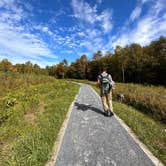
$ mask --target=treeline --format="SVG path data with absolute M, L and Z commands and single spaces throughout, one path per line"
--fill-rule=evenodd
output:
M 7 60 L 9 59 L 3 59 L 0 63 L 0 71 L 7 72 L 21 73 L 32 74 L 41 74 L 48 75 L 48 72 L 44 69 L 40 67 L 40 66 L 36 64 L 32 64 L 30 61 L 26 62 L 27 63 L 13 65 L 12 63 Z
M 55 74 L 60 78 L 64 77 L 69 78 L 83 79 L 96 80 L 97 76 L 100 72 L 103 66 L 107 68 L 108 72 L 112 74 L 113 79 L 117 82 L 129 82 L 140 83 L 155 84 L 166 85 L 166 37 L 161 37 L 157 40 L 152 42 L 147 46 L 142 47 L 141 45 L 135 43 L 124 47 L 116 46 L 114 53 L 107 51 L 104 56 L 101 51 L 97 51 L 93 56 L 92 60 L 87 60 L 87 56 L 83 55 L 78 59 L 67 67 L 66 63 L 62 62 L 55 67 Z
M 6 58 L 0 62 L 0 71 L 11 71 L 23 73 L 29 73 L 44 74 L 54 76 L 57 78 L 70 78 L 83 79 L 96 80 L 97 76 L 100 72 L 103 66 L 107 68 L 108 72 L 112 74 L 113 79 L 117 82 L 128 82 L 141 83 L 166 85 L 166 37 L 161 36 L 158 40 L 152 42 L 147 46 L 142 47 L 141 45 L 135 43 L 124 47 L 116 46 L 114 53 L 107 51 L 104 56 L 101 50 L 94 53 L 92 59 L 89 60 L 86 55 L 83 55 L 74 62 L 69 65 L 65 59 L 57 65 L 52 66 L 48 66 L 47 65 L 45 69 L 41 69 L 37 64 L 33 65 L 31 62 L 27 62 L 24 64 L 20 64 L 12 65 Z

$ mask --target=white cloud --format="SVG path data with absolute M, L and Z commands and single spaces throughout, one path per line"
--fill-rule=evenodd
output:
M 14 0 L 1 0 L 0 3 L 0 7 L 8 8 L 12 6 L 14 4 Z
M 139 17 L 141 13 L 142 9 L 142 6 L 136 6 L 136 7 L 133 11 L 130 16 L 130 20 L 133 21 Z
M 119 36 L 115 37 L 117 38 L 113 40 L 115 41 L 111 41 L 114 48 L 117 44 L 118 45 L 124 46 L 131 43 L 138 43 L 142 45 L 144 45 L 148 44 L 153 40 L 157 39 L 158 37 L 162 35 L 166 35 L 166 19 L 165 14 L 160 15 L 160 12 L 162 12 L 164 8 L 165 4 L 164 1 L 160 0 L 159 0 L 154 3 L 150 7 L 146 15 L 142 18 L 137 21 L 136 26 L 135 28 L 131 30 L 130 27 L 127 31 L 123 31 L 123 33 Z M 127 30 L 127 27 L 126 28 Z
M 155 4 L 153 8 L 152 7 L 152 13 L 155 15 L 153 16 L 157 16 L 165 7 L 166 9 L 165 0 L 158 0 L 154 2 L 156 3 Z M 153 12 L 154 10 L 155 12 L 154 14 Z
M 100 4 L 104 1 L 101 0 L 97 0 L 97 3 Z
M 110 32 L 112 30 L 113 26 L 113 25 L 110 21 L 112 18 L 112 12 L 110 10 L 106 10 L 102 12 L 101 15 L 97 16 L 97 20 L 101 21 L 102 26 L 105 32 Z
M 28 25 L 28 21 L 26 24 L 22 25 L 21 21 L 28 19 L 28 14 L 24 10 L 22 6 L 17 4 L 18 1 L 12 0 L 3 0 L 1 1 L 0 2 L 0 8 L 4 7 L 4 12 L 0 12 L 0 49 L 1 59 L 3 54 L 4 55 L 12 60 L 12 62 L 16 62 L 17 60 L 17 64 L 22 59 L 24 62 L 30 60 L 33 62 L 37 63 L 37 62 L 41 65 L 45 64 L 44 63 L 44 58 L 50 58 L 54 59 L 58 57 L 50 50 L 48 45 L 43 40 L 40 36 L 33 33 L 31 33 L 31 30 L 35 29 L 35 25 L 33 28 L 33 24 Z M 50 35 L 52 35 L 52 33 L 47 26 L 40 26 L 41 30 L 46 33 Z M 33 10 L 32 9 L 30 5 L 26 5 L 26 8 L 29 8 L 29 10 Z M 13 59 L 11 58 L 13 55 Z
M 78 32 L 77 36 L 78 35 L 82 37 L 87 35 L 83 32 Z
M 75 47 L 76 48 L 80 47 L 78 48 L 83 52 L 89 52 L 89 55 L 94 53 L 97 50 L 101 50 L 105 49 L 106 45 L 106 41 L 104 37 L 104 35 L 108 35 L 108 33 L 110 33 L 113 27 L 112 18 L 112 10 L 110 9 L 106 9 L 100 12 L 97 10 L 102 1 L 97 1 L 97 4 L 93 6 L 83 0 L 79 1 L 80 0 L 72 0 L 72 2 L 71 4 L 73 9 L 74 15 L 74 17 L 78 19 L 79 22 L 78 23 L 79 28 L 77 28 L 77 29 L 81 30 L 77 32 L 75 38 L 79 37 L 79 41 L 74 40 L 72 41 L 76 44 Z
M 111 31 L 113 26 L 112 21 L 112 11 L 108 10 L 104 10 L 103 12 L 99 13 L 98 13 L 96 5 L 92 7 L 88 3 L 83 0 L 79 1 L 80 0 L 72 0 L 72 3 L 71 3 L 74 13 L 74 17 L 80 20 L 88 23 L 92 25 L 98 24 L 101 28 L 102 27 L 105 32 L 109 32 Z
M 129 18 L 129 23 L 131 21 L 132 22 L 136 20 L 136 19 L 140 17 L 142 11 L 143 5 L 146 5 L 144 4 L 150 1 L 154 1 L 152 0 L 138 0 L 137 3 L 136 7 L 134 9 L 131 13 L 130 17 Z
M 59 63 L 59 61 L 53 61 L 49 62 L 41 58 L 37 59 L 33 58 L 29 58 L 27 59 L 26 57 L 22 57 L 16 54 L 15 56 L 11 56 L 13 52 L 11 52 L 7 51 L 6 53 L 2 54 L 0 54 L 0 61 L 3 59 L 8 58 L 9 61 L 13 63 L 11 64 L 24 63 L 28 61 L 29 61 L 33 64 L 38 64 L 39 66 L 44 68 L 44 67 L 48 65 L 49 66 L 55 65 Z M 7 54 L 11 53 L 10 54 L 10 55 Z
M 86 35 L 85 35 L 88 40 L 89 38 L 92 42 L 96 37 L 98 37 L 102 35 L 101 31 L 100 31 L 97 29 L 86 29 L 85 32 Z
M 74 16 L 79 19 L 86 21 L 90 23 L 94 23 L 95 21 L 96 11 L 97 13 L 96 9 L 96 6 L 92 7 L 86 2 L 85 2 L 82 0 L 80 1 L 76 0 L 72 0 L 72 5 L 74 13 Z
M 54 57 L 50 50 L 47 48 L 45 43 L 36 36 L 32 34 L 28 33 L 23 33 L 18 31 L 13 28 L 15 27 L 11 27 L 3 23 L 0 23 L 0 43 L 1 47 L 6 48 L 18 54 L 29 57 L 34 57 L 41 56 L 50 57 L 54 58 Z
M 143 4 L 154 0 L 138 0 L 141 1 L 139 2 Z
M 53 35 L 54 35 L 52 31 L 51 30 L 50 31 L 48 27 L 44 26 L 43 28 L 42 26 L 42 31 L 49 34 L 50 36 Z
M 49 31 L 48 27 L 42 27 L 42 31 L 44 32 L 48 32 Z

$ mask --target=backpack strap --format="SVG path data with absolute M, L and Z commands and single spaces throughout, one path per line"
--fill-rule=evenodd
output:
M 109 78 L 109 75 L 108 72 L 106 76 L 102 76 L 104 75 L 100 74 L 101 80 L 100 78 L 101 85 L 104 77 L 105 78 L 108 79 L 108 80 L 110 83 Z
M 104 78 L 105 77 L 109 79 L 109 75 L 108 72 L 106 76 L 104 76 L 101 74 L 100 73 L 101 78 Z

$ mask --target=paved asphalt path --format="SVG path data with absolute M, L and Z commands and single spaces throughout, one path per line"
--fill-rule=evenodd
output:
M 80 91 L 72 109 L 71 115 L 65 133 L 56 161 L 55 166 L 155 166 L 152 162 L 135 142 L 132 138 L 120 124 L 114 116 L 110 117 L 103 116 L 102 104 L 100 99 L 92 89 L 90 86 L 82 84 Z

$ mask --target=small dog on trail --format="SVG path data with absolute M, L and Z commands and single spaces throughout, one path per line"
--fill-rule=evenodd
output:
M 123 101 L 125 97 L 124 96 L 122 93 L 118 93 L 117 95 L 117 99 L 121 102 Z

